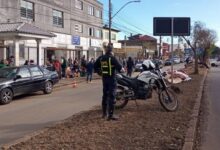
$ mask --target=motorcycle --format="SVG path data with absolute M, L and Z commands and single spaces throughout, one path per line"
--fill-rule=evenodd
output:
M 148 60 L 145 60 L 142 65 L 143 69 L 143 73 L 142 71 L 137 77 L 132 78 L 128 77 L 125 75 L 121 74 L 117 74 L 116 77 L 117 82 L 116 97 L 115 108 L 118 109 L 124 108 L 130 100 L 146 100 L 152 98 L 152 91 L 156 91 L 160 103 L 163 108 L 167 111 L 176 111 L 178 108 L 178 100 L 174 89 L 173 91 L 172 88 L 167 85 L 165 81 L 162 73 L 158 65 L 155 66 L 152 61 Z

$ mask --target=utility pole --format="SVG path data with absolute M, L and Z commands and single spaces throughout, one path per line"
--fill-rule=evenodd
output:
M 127 39 L 126 34 L 124 37 L 125 42 L 124 40 L 124 46 L 125 56 L 127 56 L 126 41 Z
M 160 36 L 160 40 L 159 51 L 159 59 L 161 57 L 161 53 L 162 45 L 162 36 Z
M 112 18 L 112 9 L 111 0 L 109 0 L 109 46 L 111 46 L 111 32 Z
M 138 2 L 142 2 L 139 0 L 132 0 L 123 5 L 112 17 L 112 7 L 111 0 L 109 0 L 109 46 L 112 46 L 111 39 L 111 33 L 112 19 L 126 6 L 131 3 Z

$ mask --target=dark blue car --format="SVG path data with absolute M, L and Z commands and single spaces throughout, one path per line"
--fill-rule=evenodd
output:
M 54 71 L 50 71 L 36 65 L 28 65 L 30 66 L 13 67 L 9 67 L 0 69 L 0 104 L 7 104 L 11 102 L 14 96 L 40 91 L 42 91 L 46 94 L 50 94 L 53 90 L 53 86 L 59 81 L 58 74 Z

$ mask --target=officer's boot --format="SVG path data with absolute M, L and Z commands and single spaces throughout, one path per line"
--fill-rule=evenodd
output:
M 102 105 L 102 109 L 103 113 L 102 118 L 105 118 L 107 115 L 107 106 L 103 104 Z
M 114 115 L 113 116 L 114 109 L 114 105 L 111 105 L 109 108 L 108 113 L 109 111 L 109 115 L 107 119 L 108 121 L 113 120 L 118 120 L 120 118 L 118 117 Z

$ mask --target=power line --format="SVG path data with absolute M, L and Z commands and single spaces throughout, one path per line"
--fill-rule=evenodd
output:
M 130 33 L 128 34 L 132 33 L 139 34 L 139 32 L 132 30 L 128 28 L 127 27 L 120 24 L 118 24 L 114 22 L 113 21 L 113 25 L 116 29 L 120 29 L 118 30 L 122 31 L 126 33 Z
M 127 21 L 125 21 L 127 20 L 123 18 L 118 15 L 114 17 L 121 19 L 119 20 L 122 21 L 131 26 L 132 26 L 137 29 L 145 33 L 152 35 L 152 33 L 150 33 L 139 27 Z M 106 12 L 106 15 L 108 15 L 108 11 L 104 9 L 103 8 L 103 12 Z

